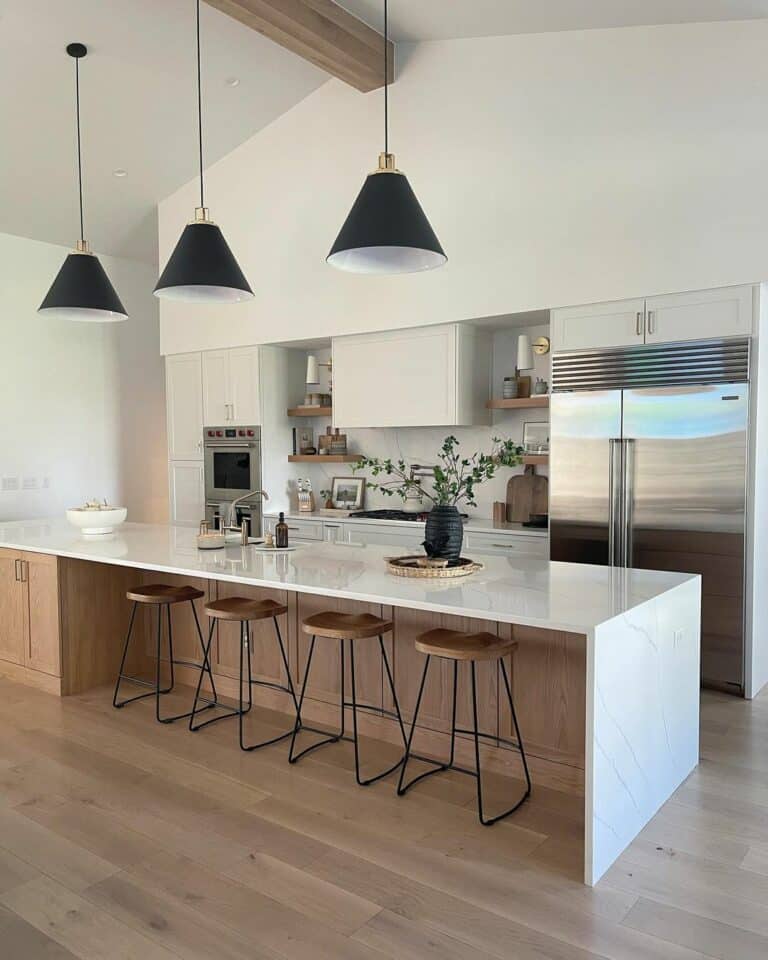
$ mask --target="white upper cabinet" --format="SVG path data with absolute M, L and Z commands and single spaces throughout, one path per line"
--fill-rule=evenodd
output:
M 753 291 L 752 286 L 738 286 L 646 298 L 646 343 L 656 343 L 750 335 L 752 331 Z
M 202 386 L 201 357 L 199 353 L 173 355 L 166 357 L 166 392 L 169 459 L 191 461 L 203 459 L 202 441 L 203 431 Z
M 484 405 L 489 395 L 491 354 L 489 335 L 460 323 L 337 338 L 333 339 L 333 423 L 343 428 L 470 425 L 490 423 L 490 416 Z
M 753 303 L 753 289 L 750 285 L 738 286 L 557 309 L 551 315 L 553 351 L 593 349 L 750 335 L 752 331 Z
M 644 319 L 645 299 L 637 299 L 594 304 L 553 310 L 551 316 L 552 344 L 554 350 L 574 350 L 598 347 L 618 347 L 644 343 Z
M 230 423 L 242 425 L 259 425 L 261 421 L 259 399 L 259 347 L 243 347 L 224 350 L 205 351 L 202 355 L 203 408 L 205 425 L 209 426 Z
M 229 362 L 227 350 L 204 351 L 202 356 L 203 414 L 205 426 L 220 425 L 230 420 L 229 409 L 229 378 L 228 374 Z

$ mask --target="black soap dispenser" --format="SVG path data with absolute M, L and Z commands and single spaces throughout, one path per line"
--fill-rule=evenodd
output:
M 280 511 L 278 522 L 275 527 L 275 546 L 278 548 L 288 548 L 288 526 L 285 521 L 284 513 Z

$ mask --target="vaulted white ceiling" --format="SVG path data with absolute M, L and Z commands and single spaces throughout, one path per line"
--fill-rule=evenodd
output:
M 83 41 L 90 49 L 81 67 L 86 234 L 96 252 L 156 261 L 156 203 L 196 175 L 196 134 L 194 0 L 0 0 L 0 231 L 71 245 L 78 235 L 74 119 L 74 65 L 64 51 L 68 42 Z M 667 23 L 768 17 L 767 0 L 389 0 L 393 39 L 422 40 Z M 327 74 L 203 3 L 202 16 L 205 163 L 212 163 L 297 103 L 328 79 Z M 341 5 L 380 30 L 383 0 L 341 0 Z M 215 217 L 216 197 L 207 197 Z M 114 170 L 126 170 L 125 177 L 114 177 Z
M 395 41 L 417 41 L 633 26 L 761 18 L 768 17 L 768 0 L 389 0 L 391 35 Z M 338 0 L 339 4 L 378 30 L 382 27 L 383 0 Z
M 74 115 L 74 62 L 64 51 L 68 42 L 83 41 L 90 51 L 80 65 L 86 233 L 95 251 L 154 262 L 157 248 L 155 204 L 196 174 L 195 0 L 0 0 L 0 231 L 70 245 L 77 239 L 77 205 Z M 201 13 L 206 164 L 215 161 L 291 107 L 328 79 L 327 74 L 203 3 Z M 127 171 L 122 179 L 112 175 L 115 169 Z M 215 196 L 208 197 L 215 216 Z M 226 83 L 239 78 L 237 87 Z

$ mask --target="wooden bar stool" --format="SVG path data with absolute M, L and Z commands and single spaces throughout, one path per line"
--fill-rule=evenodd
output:
M 278 736 L 251 744 L 245 744 L 243 719 L 253 708 L 253 685 L 259 685 L 290 693 L 298 719 L 298 704 L 290 672 L 288 660 L 277 617 L 287 612 L 287 606 L 270 599 L 258 600 L 236 597 L 211 602 L 205 606 L 205 613 L 210 619 L 210 628 L 207 643 L 204 649 L 205 664 L 210 668 L 210 651 L 215 627 L 219 621 L 232 621 L 241 623 L 239 669 L 238 708 L 195 725 L 195 720 L 203 676 L 201 670 L 189 725 L 190 730 L 194 732 L 211 723 L 234 716 L 238 717 L 240 748 L 245 751 L 251 751 L 278 742 L 293 734 L 294 726 Z M 272 618 L 278 645 L 288 685 L 253 679 L 252 652 L 250 622 Z M 247 706 L 244 706 L 243 691 L 244 682 L 248 688 Z
M 417 697 L 413 720 L 407 743 L 405 760 L 401 770 L 397 792 L 400 797 L 417 782 L 433 774 L 450 769 L 473 776 L 476 780 L 478 816 L 482 825 L 489 826 L 510 815 L 531 795 L 531 782 L 526 757 L 514 706 L 510 684 L 503 658 L 515 650 L 517 643 L 486 632 L 469 633 L 439 628 L 421 634 L 415 641 L 416 649 L 427 656 Z M 421 702 L 430 665 L 433 656 L 453 662 L 453 684 L 450 759 L 445 763 L 410 753 Z M 485 818 L 483 804 L 479 746 L 481 737 L 516 748 L 520 755 L 526 782 L 526 789 L 522 797 L 509 809 L 493 817 Z M 476 671 L 475 663 L 484 660 L 496 660 L 504 681 L 517 741 L 505 740 L 495 735 L 480 733 L 478 726 Z M 458 667 L 460 661 L 468 661 L 470 665 L 473 729 L 465 730 L 456 727 Z M 474 735 L 475 771 L 456 766 L 454 762 L 456 733 Z M 435 768 L 422 773 L 405 785 L 404 781 L 408 762 L 412 758 L 433 764 Z
M 404 747 L 406 743 L 406 734 L 401 715 L 392 674 L 383 642 L 383 634 L 392 631 L 392 621 L 382 619 L 368 613 L 352 614 L 329 611 L 307 617 L 302 623 L 302 631 L 312 637 L 299 700 L 297 721 L 294 729 L 289 752 L 289 763 L 295 763 L 303 756 L 321 746 L 343 740 L 354 744 L 356 782 L 363 787 L 379 780 L 396 770 L 404 761 L 404 755 L 392 766 L 372 777 L 363 780 L 360 772 L 357 709 L 374 711 L 381 715 L 396 718 L 399 724 Z M 301 714 L 317 636 L 339 640 L 340 662 L 340 731 L 335 733 L 302 724 Z M 355 641 L 368 639 L 378 637 L 381 657 L 386 673 L 395 708 L 394 712 L 357 704 L 355 665 Z M 308 746 L 298 753 L 294 753 L 297 735 L 300 728 L 319 734 L 326 734 L 325 738 Z M 352 702 L 347 702 L 345 696 L 345 640 L 349 645 Z M 352 738 L 345 734 L 345 710 L 348 706 L 352 708 L 353 732 Z
M 184 713 L 168 717 L 162 717 L 160 711 L 160 697 L 173 691 L 175 682 L 174 665 L 184 665 L 199 669 L 201 678 L 204 669 L 210 676 L 213 700 L 206 700 L 205 710 L 216 705 L 216 690 L 205 652 L 204 642 L 194 601 L 204 596 L 203 591 L 190 586 L 173 586 L 162 584 L 151 584 L 130 589 L 126 595 L 128 600 L 133 601 L 129 624 L 113 697 L 113 706 L 118 709 L 134 701 L 154 696 L 156 718 L 159 723 L 169 723 L 191 716 L 191 712 Z M 154 683 L 124 674 L 124 667 L 130 644 L 137 610 L 140 604 L 157 606 L 157 620 L 156 673 Z M 203 658 L 202 664 L 174 658 L 171 605 L 190 602 Z M 167 613 L 167 630 L 169 654 L 170 682 L 166 688 L 161 688 L 161 657 L 163 608 Z M 118 701 L 120 687 L 122 680 L 154 688 L 148 692 Z

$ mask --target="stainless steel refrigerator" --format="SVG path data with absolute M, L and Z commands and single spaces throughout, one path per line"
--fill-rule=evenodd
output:
M 551 559 L 616 566 L 702 574 L 702 683 L 742 695 L 744 690 L 745 532 L 749 389 L 749 340 L 736 339 L 613 350 L 554 354 L 551 404 L 550 527 Z

